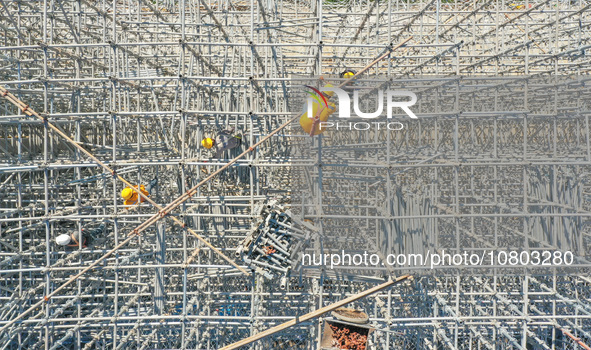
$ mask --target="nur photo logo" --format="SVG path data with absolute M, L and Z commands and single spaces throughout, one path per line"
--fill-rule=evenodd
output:
M 336 87 L 331 84 L 318 88 L 308 85 L 302 85 L 307 95 L 304 113 L 300 119 L 300 123 L 305 132 L 312 136 L 320 134 L 327 129 L 344 130 L 362 130 L 377 129 L 400 130 L 404 129 L 404 124 L 396 121 L 389 121 L 393 118 L 395 109 L 402 110 L 406 116 L 412 119 L 418 118 L 410 108 L 417 102 L 416 94 L 408 90 L 373 89 L 366 95 L 360 97 L 360 89 L 353 89 L 352 96 L 344 89 Z M 371 112 L 363 112 L 361 106 L 364 101 L 375 101 L 375 110 Z M 366 120 L 372 119 L 376 121 L 351 122 L 355 117 Z M 387 121 L 381 121 L 377 118 L 386 117 Z M 332 120 L 328 119 L 333 116 Z

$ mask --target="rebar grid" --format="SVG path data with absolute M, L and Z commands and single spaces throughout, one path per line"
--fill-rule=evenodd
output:
M 214 160 L 200 145 L 200 139 L 232 125 L 245 134 L 245 147 L 253 145 L 290 118 L 289 97 L 293 76 L 337 74 L 346 68 L 359 70 L 392 46 L 412 35 L 414 40 L 369 71 L 390 77 L 477 75 L 573 75 L 585 80 L 589 67 L 589 1 L 452 1 L 324 1 L 116 1 L 0 1 L 0 22 L 2 30 L 0 84 L 129 181 L 145 184 L 156 175 L 160 184 L 151 198 L 164 207 L 228 161 Z M 420 125 L 391 137 L 386 158 L 400 186 L 400 193 L 376 194 L 370 185 L 386 178 L 385 169 L 335 168 L 334 172 L 354 180 L 364 178 L 367 187 L 344 203 L 335 203 L 334 215 L 350 215 L 367 226 L 368 236 L 342 230 L 348 245 L 389 252 L 418 243 L 407 234 L 423 224 L 441 237 L 485 246 L 512 229 L 531 242 L 564 248 L 564 243 L 589 252 L 588 217 L 589 115 L 583 95 L 571 110 L 552 104 L 543 116 L 502 115 L 484 119 L 476 113 L 461 120 L 421 116 Z M 71 285 L 0 336 L 2 348 L 144 348 L 215 349 L 375 285 L 385 271 L 364 271 L 360 274 L 306 269 L 291 276 L 287 291 L 257 275 L 245 277 L 193 237 L 169 223 L 159 229 L 153 227 Z M 0 321 L 12 319 L 126 238 L 124 234 L 157 212 L 148 203 L 130 211 L 122 208 L 119 193 L 123 187 L 76 149 L 2 99 L 0 137 L 1 243 Z M 408 285 L 357 302 L 380 328 L 369 339 L 374 349 L 527 349 L 578 349 L 591 343 L 591 277 L 544 274 L 532 276 L 422 277 Z M 294 137 L 278 135 L 201 188 L 196 195 L 172 214 L 229 257 L 248 232 L 255 205 L 273 198 L 289 201 L 294 163 L 313 169 L 313 160 L 292 158 L 288 148 Z M 252 345 L 254 349 L 285 348 L 316 349 L 319 322 L 303 323 Z M 95 226 L 108 219 L 108 233 L 89 249 L 65 251 L 52 242 L 58 234 Z M 473 178 L 470 189 L 433 184 L 432 176 L 453 180 L 456 170 L 461 178 Z M 552 229 L 570 232 L 580 241 L 554 242 L 547 239 Z M 368 200 L 368 194 L 405 202 L 405 211 L 388 201 Z M 376 221 L 399 219 L 386 229 Z M 334 191 L 358 191 L 357 183 Z M 330 226 L 331 215 L 323 214 L 323 227 Z M 560 226 L 551 219 L 569 216 Z M 296 125 L 288 134 L 303 136 Z M 426 200 L 433 204 L 429 210 L 421 210 Z M 317 225 L 320 218 L 307 214 Z M 165 246 L 155 244 L 164 237 Z

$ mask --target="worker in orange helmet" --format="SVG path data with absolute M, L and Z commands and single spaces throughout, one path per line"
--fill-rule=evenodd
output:
M 136 204 L 138 202 L 138 198 L 140 199 L 140 203 L 145 201 L 145 199 L 140 197 L 136 191 L 129 187 L 125 187 L 121 192 L 121 196 L 124 200 L 124 205 L 128 206 Z M 149 184 L 147 188 L 142 184 L 139 185 L 139 189 L 144 196 L 148 197 L 151 193 L 151 192 L 157 185 L 158 179 L 154 178 Z M 138 190 L 138 184 L 132 187 Z

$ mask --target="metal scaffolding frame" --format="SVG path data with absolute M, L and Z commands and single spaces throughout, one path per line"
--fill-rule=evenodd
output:
M 246 276 L 212 249 L 230 257 L 250 231 L 256 207 L 273 199 L 289 204 L 294 195 L 294 169 L 304 169 L 312 192 L 323 190 L 322 202 L 302 206 L 302 212 L 323 234 L 305 249 L 309 252 L 324 252 L 334 246 L 385 253 L 436 240 L 481 247 L 497 244 L 510 234 L 531 245 L 554 249 L 576 249 L 588 258 L 591 250 L 589 179 L 591 160 L 588 79 L 591 66 L 591 1 L 459 1 L 255 0 L 235 2 L 211 0 L 0 0 L 0 85 L 39 115 L 39 119 L 5 99 L 0 99 L 0 325 L 0 349 L 180 348 L 185 349 L 217 349 L 368 289 L 401 270 L 371 269 L 356 271 L 304 268 L 291 274 L 286 288 L 255 273 Z M 371 349 L 588 349 L 591 344 L 591 278 L 587 270 L 574 274 L 554 272 L 516 275 L 415 276 L 415 280 L 357 301 L 378 330 L 370 336 Z M 427 114 L 432 106 L 444 104 L 454 92 L 442 93 L 419 109 L 420 120 L 402 133 L 373 133 L 359 143 L 387 145 L 381 151 L 360 153 L 334 133 L 311 139 L 320 159 L 335 157 L 319 171 L 317 159 L 294 157 L 291 144 L 306 139 L 297 123 L 275 131 L 294 116 L 289 95 L 300 77 L 338 74 L 346 68 L 358 71 L 411 36 L 412 40 L 369 69 L 368 75 L 417 81 L 417 77 L 435 76 L 454 85 L 457 77 L 498 76 L 499 86 L 528 77 L 546 79 L 517 92 L 513 109 L 494 97 L 502 88 L 481 91 L 491 99 L 485 107 L 474 106 L 459 118 L 452 110 L 437 116 Z M 252 349 L 316 349 L 323 320 L 308 320 L 252 344 Z M 216 160 L 200 144 L 200 140 L 230 126 L 244 133 L 244 146 Z M 60 233 L 94 227 L 105 220 L 108 231 L 91 248 L 66 250 L 53 244 Z M 145 184 L 157 175 L 159 184 L 149 201 L 129 210 L 122 206 L 120 177 L 134 184 Z M 191 198 L 137 237 L 127 234 L 150 218 L 202 181 Z M 560 76 L 583 91 L 574 98 L 536 101 L 535 89 L 556 89 Z M 330 225 L 345 216 L 368 229 L 364 233 Z M 123 246 L 53 295 L 58 288 L 126 240 Z M 358 191 L 347 201 L 329 195 L 330 191 Z M 17 321 L 18 316 L 50 294 L 51 298 Z M 376 167 L 358 166 L 377 157 L 385 160 Z M 211 176 L 244 151 L 245 155 L 216 176 Z M 556 232 L 573 238 L 567 241 L 551 241 Z M 105 172 L 85 151 L 116 173 Z M 339 185 L 328 180 L 338 176 L 349 181 Z M 57 130 L 71 138 L 79 147 L 65 141 Z M 382 194 L 374 183 L 386 183 Z

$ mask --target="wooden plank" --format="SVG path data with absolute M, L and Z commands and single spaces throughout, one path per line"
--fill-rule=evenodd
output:
M 405 275 L 384 283 L 360 293 L 332 304 L 291 320 L 239 341 L 219 349 L 220 350 L 229 350 L 236 349 L 286 329 L 300 323 L 320 316 L 323 314 L 343 306 L 347 304 L 372 294 L 410 278 L 410 275 Z

